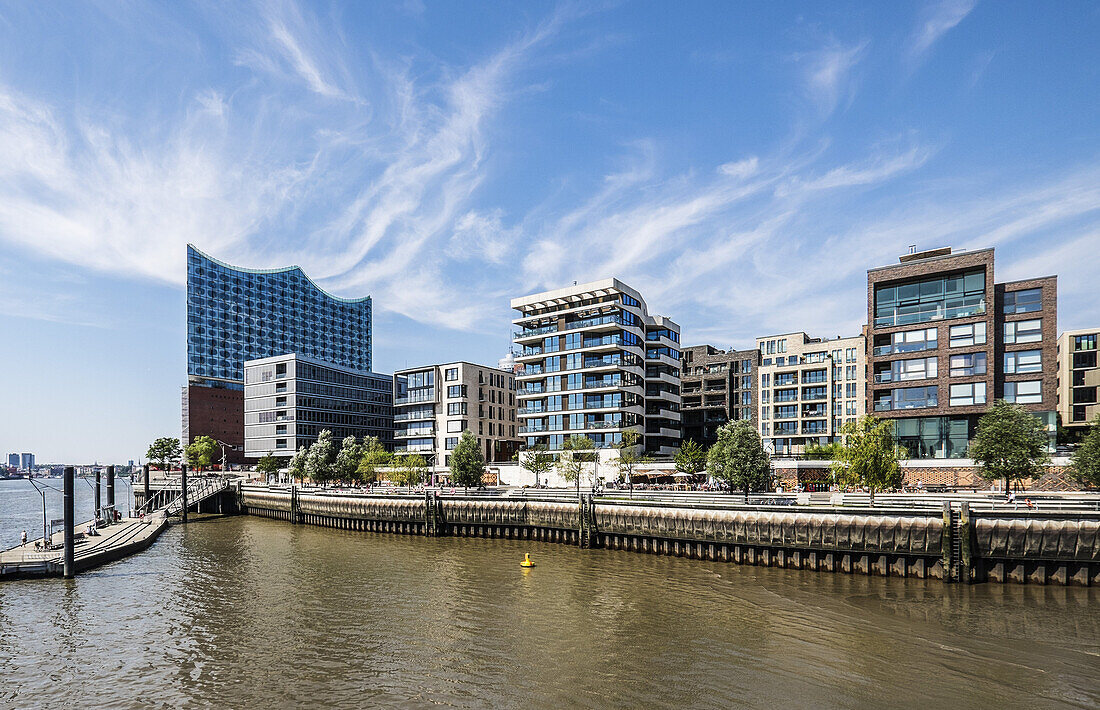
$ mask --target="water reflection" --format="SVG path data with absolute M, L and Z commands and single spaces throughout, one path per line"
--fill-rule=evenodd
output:
M 1100 616 L 1095 589 L 1016 586 L 946 586 L 934 581 L 886 579 L 757 568 L 519 541 L 418 538 L 311 528 L 257 518 L 233 518 L 171 528 L 149 552 L 70 581 L 44 580 L 0 585 L 0 656 L 4 669 L 0 697 L 16 706 L 64 705 L 270 707 L 309 706 L 610 707 L 699 707 L 762 706 L 923 707 L 940 702 L 956 707 L 1097 705 L 1100 701 Z M 525 551 L 539 564 L 529 571 L 518 566 Z

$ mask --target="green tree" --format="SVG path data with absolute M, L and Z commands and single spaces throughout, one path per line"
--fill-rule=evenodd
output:
M 763 489 L 770 483 L 771 469 L 770 457 L 764 448 L 761 438 L 750 422 L 743 420 L 738 420 L 725 423 L 719 428 L 717 441 L 709 450 L 706 462 L 706 470 L 709 476 L 727 484 L 731 494 L 738 489 L 743 489 L 746 503 L 752 489 Z
M 617 446 L 618 456 L 615 462 L 619 475 L 620 480 L 625 478 L 631 495 L 633 486 L 632 479 L 636 466 L 650 460 L 641 449 L 642 443 L 640 433 L 632 428 L 622 432 L 621 440 Z
M 1012 481 L 1038 477 L 1041 473 L 1041 466 L 1049 462 L 1048 445 L 1048 436 L 1042 421 L 1020 405 L 1008 403 L 998 399 L 979 420 L 977 431 L 969 446 L 968 455 L 979 465 L 979 475 L 987 480 L 1004 480 L 1006 497 Z
M 400 455 L 395 457 L 395 466 L 393 471 L 394 483 L 411 487 L 420 484 L 424 477 L 427 464 L 423 456 L 418 453 Z
M 903 476 L 899 461 L 905 451 L 896 445 L 893 435 L 893 425 L 890 421 L 878 420 L 868 415 L 845 425 L 842 430 L 845 440 L 837 453 L 831 468 L 837 480 L 853 485 L 862 485 L 868 487 L 870 506 L 874 505 L 875 491 L 901 486 Z
M 483 454 L 475 437 L 468 430 L 463 432 L 451 455 L 450 464 L 452 485 L 462 485 L 467 493 L 469 485 L 477 486 L 481 485 L 485 469 L 485 462 Z
M 706 467 L 707 455 L 703 447 L 692 439 L 688 439 L 681 446 L 674 457 L 676 468 L 679 472 L 695 476 L 704 471 Z
M 842 448 L 842 444 L 838 442 L 831 442 L 824 445 L 816 443 L 810 443 L 805 446 L 805 454 L 807 458 L 818 460 L 837 460 L 840 454 Z
M 290 460 L 288 464 L 288 471 L 292 481 L 295 479 L 304 480 L 306 476 L 306 463 L 308 459 L 308 450 L 306 446 L 302 445 L 294 456 Z
M 170 471 L 171 467 L 180 461 L 182 454 L 182 447 L 179 439 L 172 437 L 162 437 L 155 440 L 149 447 L 146 454 L 147 459 L 157 465 L 157 467 L 166 472 Z
M 342 482 L 349 483 L 358 480 L 358 468 L 363 455 L 363 447 L 354 436 L 347 436 L 343 440 L 333 466 L 335 478 Z
M 564 441 L 562 450 L 557 463 L 560 475 L 568 482 L 575 482 L 579 499 L 580 493 L 580 482 L 586 462 L 592 458 L 590 454 L 595 448 L 595 443 L 587 436 L 573 435 Z
M 521 452 L 517 452 L 516 457 L 522 468 L 533 475 L 536 489 L 539 485 L 540 477 L 545 480 L 554 466 L 555 460 L 553 454 L 549 453 L 547 445 L 537 444 Z
M 279 460 L 270 453 L 269 453 L 259 459 L 256 466 L 256 470 L 265 475 L 265 479 L 269 481 L 272 476 L 278 473 L 280 466 Z
M 371 486 L 378 480 L 380 469 L 391 466 L 393 462 L 392 454 L 386 451 L 377 437 L 365 437 L 363 447 L 363 452 L 358 465 L 357 474 L 359 480 Z
M 1091 486 L 1100 486 L 1100 415 L 1097 415 L 1072 457 L 1071 464 L 1071 469 L 1075 478 L 1083 484 Z
M 210 466 L 214 459 L 218 451 L 218 444 L 213 438 L 204 435 L 200 435 L 190 444 L 186 448 L 185 452 L 187 463 L 192 469 L 200 471 Z
M 334 465 L 338 454 L 338 450 L 330 430 L 325 429 L 320 431 L 317 440 L 310 446 L 306 461 L 306 475 L 316 483 L 323 484 L 333 479 L 334 473 Z

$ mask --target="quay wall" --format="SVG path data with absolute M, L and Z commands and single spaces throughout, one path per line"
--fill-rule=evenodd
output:
M 966 504 L 941 510 L 906 508 L 853 509 L 695 505 L 600 500 L 585 495 L 578 501 L 353 494 L 243 485 L 237 507 L 244 513 L 300 523 L 357 531 L 535 540 L 734 563 L 842 573 L 941 579 L 946 582 L 1006 582 L 1044 584 L 1100 585 L 1100 513 L 971 512 Z

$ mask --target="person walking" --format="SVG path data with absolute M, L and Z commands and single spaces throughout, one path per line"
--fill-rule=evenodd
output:
M 26 545 L 28 536 L 26 530 L 23 530 L 21 534 L 21 547 Z

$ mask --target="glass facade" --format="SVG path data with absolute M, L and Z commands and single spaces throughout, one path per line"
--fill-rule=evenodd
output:
M 944 277 L 940 276 L 902 285 L 879 287 L 875 289 L 875 326 L 880 327 L 920 323 L 938 320 L 966 317 L 985 313 L 985 273 L 981 269 L 962 274 Z
M 297 267 L 268 270 L 243 269 L 220 262 L 187 245 L 187 362 L 189 379 L 193 381 L 209 380 L 222 383 L 242 383 L 244 361 L 288 353 L 294 353 L 357 370 L 371 371 L 372 306 L 370 297 L 352 300 L 335 297 L 321 290 Z

